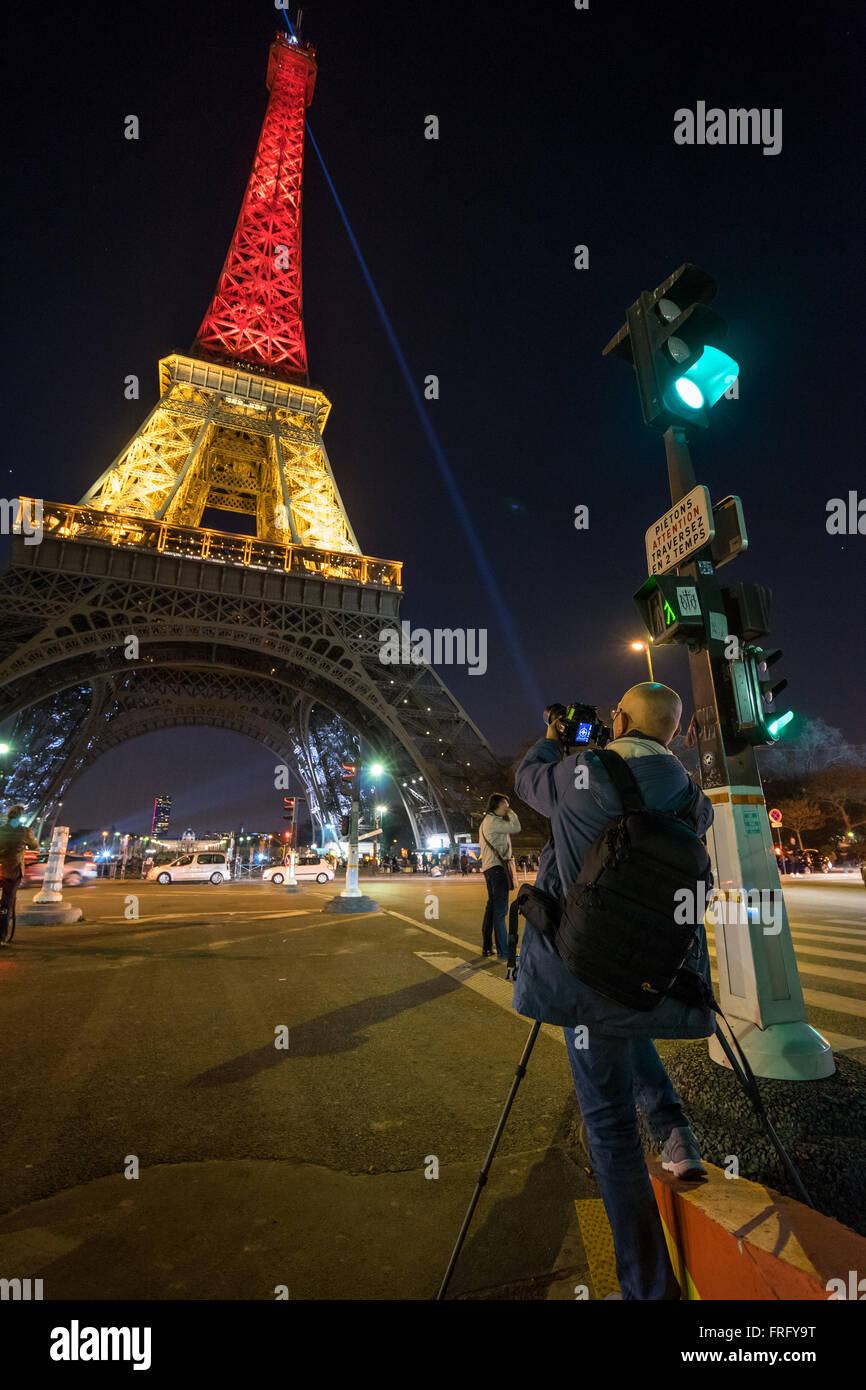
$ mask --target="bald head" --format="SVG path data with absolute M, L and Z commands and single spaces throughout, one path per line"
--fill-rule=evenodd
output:
M 681 697 L 672 689 L 656 682 L 645 682 L 634 686 L 625 693 L 619 704 L 619 711 L 628 717 L 626 733 L 631 729 L 636 729 L 659 740 L 667 746 L 679 729 L 682 710 Z

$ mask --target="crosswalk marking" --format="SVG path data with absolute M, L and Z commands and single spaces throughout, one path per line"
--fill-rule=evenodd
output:
M 802 973 L 846 983 L 854 983 L 866 985 L 866 972 L 847 969 L 843 967 L 826 967 L 808 962 L 802 962 Z M 709 946 L 710 957 L 716 957 L 716 952 L 714 947 Z
M 791 933 L 824 939 L 842 940 L 866 944 L 866 927 L 862 928 L 839 926 L 831 927 L 832 936 L 828 934 L 826 929 L 810 924 L 795 923 L 791 925 Z
M 843 1013 L 866 1018 L 866 1000 L 848 997 L 804 987 L 803 991 L 804 999 L 807 1003 L 831 1012 Z
M 505 1009 L 523 1024 L 529 1021 L 517 1013 L 512 1009 L 513 983 L 492 975 L 489 969 L 477 966 L 460 957 L 455 957 L 442 953 L 428 953 L 419 951 L 414 953 L 418 958 Z M 541 1031 L 564 1046 L 564 1039 L 561 1027 L 542 1023 Z
M 837 1033 L 812 1025 L 830 1045 L 835 1052 L 846 1051 L 861 1048 L 866 1048 L 866 1039 L 860 1039 L 847 1035 Z
M 795 932 L 792 937 L 795 947 L 795 954 L 814 955 L 819 955 L 824 958 L 855 961 L 859 962 L 866 968 L 866 955 L 856 951 L 840 951 L 827 948 L 816 941 L 806 944 L 800 941 Z M 825 938 L 825 940 L 834 940 L 834 938 Z

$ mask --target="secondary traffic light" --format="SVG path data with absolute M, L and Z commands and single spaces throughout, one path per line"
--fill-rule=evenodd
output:
M 655 575 L 648 578 L 633 598 L 643 622 L 655 644 L 678 643 L 701 643 L 704 639 L 704 622 L 698 589 L 696 583 L 673 575 Z
M 780 649 L 765 650 L 758 646 L 745 646 L 740 658 L 729 663 L 737 720 L 737 733 L 751 744 L 760 745 L 774 743 L 785 726 L 794 718 L 793 711 L 777 712 L 774 707 L 775 698 L 787 685 L 787 679 L 776 679 L 769 674 L 769 669 L 783 656 Z
M 342 837 L 346 837 L 349 835 L 351 827 L 351 816 L 348 814 L 341 816 L 340 825 L 340 832 Z
M 737 379 L 739 366 L 723 349 L 728 329 L 723 318 L 707 306 L 715 296 L 717 287 L 712 277 L 693 264 L 685 263 L 653 292 L 644 291 L 627 312 L 625 324 L 603 350 L 603 355 L 616 354 L 635 367 L 644 422 L 662 430 L 674 425 L 707 427 L 709 410 Z
M 755 583 L 742 583 L 734 585 L 720 587 L 730 632 L 744 642 L 752 642 L 767 635 L 770 629 L 772 590 L 767 586 Z

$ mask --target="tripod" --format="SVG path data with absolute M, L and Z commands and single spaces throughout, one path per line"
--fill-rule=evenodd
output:
M 527 1065 L 541 1026 L 540 1021 L 536 1020 L 533 1024 L 515 1073 L 514 1079 L 478 1179 L 447 1268 L 435 1301 L 443 1301 L 465 1240 L 468 1230 L 483 1188 L 486 1184 L 490 1169 L 520 1083 L 526 1073 Z
M 488 1175 L 520 1083 L 526 1072 L 528 1063 L 542 1023 L 537 1019 L 533 1024 L 515 1072 L 514 1079 L 479 1176 L 447 1268 L 435 1301 L 444 1300 L 483 1188 L 487 1182 Z M 717 1020 L 715 1033 L 730 1063 L 734 1076 L 747 1096 L 774 1146 L 799 1199 L 814 1209 L 814 1204 L 767 1114 L 754 1076 L 735 1035 L 731 1029 L 733 1046 L 729 1043 Z M 589 1152 L 585 1134 L 585 1126 L 581 1126 L 581 1141 L 585 1150 Z

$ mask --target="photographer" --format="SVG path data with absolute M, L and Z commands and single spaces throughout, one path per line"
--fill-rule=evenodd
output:
M 32 832 L 23 822 L 24 808 L 16 805 L 9 808 L 6 823 L 0 826 L 0 945 L 11 943 L 14 932 L 16 896 L 24 875 L 26 850 L 36 851 L 38 846 Z
M 563 1026 L 568 1055 L 595 1174 L 613 1234 L 619 1282 L 623 1300 L 677 1299 L 679 1295 L 640 1141 L 635 1105 L 639 1103 L 662 1147 L 662 1164 L 678 1177 L 703 1175 L 698 1146 L 651 1038 L 703 1038 L 714 1032 L 711 1011 L 666 997 L 650 1012 L 637 1012 L 598 993 L 569 972 L 552 943 L 526 922 L 512 1007 L 528 1017 Z M 562 746 L 562 721 L 552 720 L 546 735 L 529 750 L 516 773 L 517 795 L 551 821 L 552 843 L 543 854 L 536 885 L 558 899 L 577 879 L 585 853 L 605 826 L 623 812 L 620 797 L 603 765 L 590 748 L 575 752 Z M 650 681 L 630 688 L 612 714 L 612 739 L 607 748 L 627 761 L 648 809 L 674 812 L 702 836 L 712 821 L 712 805 L 667 747 L 680 729 L 681 699 L 672 689 Z M 687 963 L 709 982 L 709 962 L 704 925 L 699 922 Z M 574 1031 L 583 1025 L 589 1036 Z
M 482 927 L 482 956 L 491 956 L 494 934 L 499 961 L 508 961 L 507 918 L 509 892 L 515 887 L 511 840 L 510 836 L 519 832 L 521 828 L 517 815 L 510 809 L 508 797 L 494 793 L 489 799 L 487 811 L 479 826 L 479 838 L 481 850 L 481 865 L 486 880 L 488 897 Z

